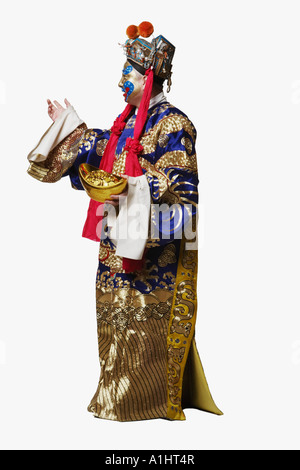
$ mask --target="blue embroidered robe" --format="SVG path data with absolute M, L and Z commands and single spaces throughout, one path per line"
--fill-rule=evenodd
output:
M 197 305 L 197 250 L 186 250 L 186 241 L 178 237 L 183 229 L 187 204 L 189 216 L 195 219 L 198 201 L 198 180 L 196 150 L 196 130 L 185 114 L 165 101 L 151 108 L 141 141 L 144 149 L 139 159 L 142 169 L 148 180 L 153 204 L 165 204 L 174 207 L 172 232 L 165 238 L 163 226 L 156 218 L 155 222 L 160 237 L 148 240 L 144 270 L 128 274 L 123 271 L 121 258 L 116 256 L 115 247 L 109 237 L 100 242 L 96 289 L 96 301 L 101 374 L 97 390 L 88 408 L 96 417 L 121 421 L 127 421 L 160 418 L 185 420 L 184 408 L 193 407 L 221 415 L 210 394 L 194 340 Z M 83 190 L 78 173 L 79 164 L 86 162 L 98 168 L 110 135 L 110 130 L 88 129 L 84 125 L 53 150 L 48 163 L 48 181 L 55 181 L 62 176 L 69 177 L 74 188 Z M 127 137 L 133 137 L 136 115 L 131 115 L 118 142 L 113 173 L 120 175 L 124 174 L 127 153 L 124 149 Z

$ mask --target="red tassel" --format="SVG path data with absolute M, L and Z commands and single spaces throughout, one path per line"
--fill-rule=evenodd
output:
M 125 171 L 127 176 L 132 176 L 137 177 L 143 174 L 138 158 L 138 156 L 142 153 L 143 149 L 139 141 L 143 132 L 147 118 L 152 91 L 154 76 L 153 69 L 151 68 L 146 71 L 147 80 L 140 106 L 138 110 L 134 131 L 134 139 L 127 139 L 125 150 L 129 150 L 126 159 L 126 164 Z M 111 135 L 100 163 L 100 168 L 110 173 L 112 172 L 118 140 L 126 125 L 126 121 L 135 107 L 128 104 L 124 111 L 115 121 L 111 129 Z M 90 239 L 94 241 L 100 241 L 101 229 L 101 223 L 104 216 L 97 216 L 98 207 L 102 204 L 91 199 L 90 202 L 86 221 L 84 227 L 82 236 Z M 143 269 L 144 259 L 140 260 L 135 260 L 123 258 L 123 269 L 128 273 Z
M 100 169 L 110 173 L 112 172 L 117 144 L 120 136 L 126 125 L 126 120 L 135 107 L 128 104 L 123 112 L 115 121 L 111 129 L 111 135 L 106 147 L 100 163 Z M 99 206 L 104 204 L 91 199 L 89 205 L 87 217 L 83 230 L 82 236 L 93 241 L 100 241 L 101 227 L 103 216 L 97 214 Z
M 153 69 L 151 68 L 146 71 L 147 80 L 143 95 L 137 115 L 134 131 L 134 139 L 127 139 L 126 145 L 129 145 L 129 151 L 126 158 L 126 174 L 130 176 L 141 176 L 143 173 L 137 156 L 143 152 L 143 148 L 139 142 L 144 129 L 147 118 L 152 93 L 154 76 Z M 144 256 L 143 259 L 139 261 L 123 258 L 123 269 L 127 272 L 133 272 L 142 269 L 144 264 Z

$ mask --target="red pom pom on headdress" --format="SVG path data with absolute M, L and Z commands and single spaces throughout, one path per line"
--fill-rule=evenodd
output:
M 134 25 L 131 25 L 127 28 L 126 33 L 129 39 L 136 39 L 140 36 L 144 38 L 148 38 L 149 37 L 153 34 L 154 30 L 152 23 L 146 21 L 141 23 L 138 27 Z
M 131 25 L 127 28 L 126 33 L 130 40 L 131 39 L 136 39 L 138 38 L 140 33 L 139 34 L 139 29 L 138 27 L 134 25 Z
M 152 23 L 145 21 L 140 24 L 138 28 L 139 35 L 143 37 L 143 38 L 147 38 L 151 36 L 153 34 L 154 30 Z

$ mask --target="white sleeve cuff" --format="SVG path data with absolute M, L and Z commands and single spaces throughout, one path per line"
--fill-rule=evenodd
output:
M 46 160 L 51 150 L 57 146 L 61 142 L 70 134 L 80 125 L 84 123 L 79 117 L 76 112 L 73 106 L 69 106 L 69 107 L 65 109 L 59 117 L 50 127 L 45 133 L 40 140 L 38 144 L 29 154 L 27 158 L 31 162 L 41 162 Z
M 119 214 L 114 223 L 108 225 L 112 225 L 110 236 L 116 245 L 116 255 L 122 257 L 135 260 L 142 260 L 149 235 L 150 212 L 151 206 L 151 199 L 150 190 L 146 176 L 144 175 L 137 177 L 128 177 L 128 196 L 120 200 L 119 210 Z

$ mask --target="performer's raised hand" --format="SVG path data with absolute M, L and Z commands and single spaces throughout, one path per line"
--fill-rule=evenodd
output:
M 65 109 L 58 101 L 54 100 L 52 104 L 51 100 L 47 99 L 48 107 L 48 114 L 50 118 L 55 122 Z M 72 105 L 67 101 L 69 100 L 65 99 L 64 102 L 67 108 Z

